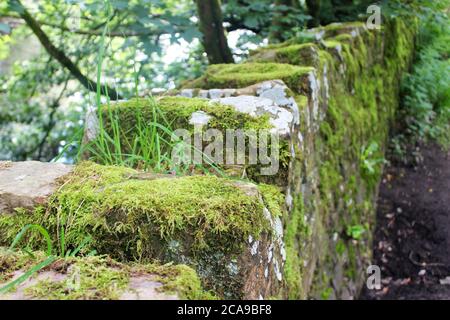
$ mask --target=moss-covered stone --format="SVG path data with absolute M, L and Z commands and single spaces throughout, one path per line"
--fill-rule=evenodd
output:
M 168 131 L 174 131 L 178 129 L 185 129 L 194 134 L 195 125 L 190 121 L 195 112 L 204 112 L 209 118 L 207 125 L 202 127 L 203 132 L 209 129 L 217 129 L 225 138 L 227 129 L 255 131 L 258 138 L 262 131 L 268 131 L 274 128 L 267 113 L 255 115 L 237 111 L 235 107 L 200 98 L 192 98 L 168 96 L 160 98 L 155 102 L 150 99 L 141 98 L 102 106 L 102 125 L 107 135 L 120 140 L 120 151 L 124 154 L 132 154 L 134 145 L 140 133 L 138 122 L 152 123 L 159 114 L 159 120 L 163 126 L 167 126 Z M 261 167 L 266 166 L 259 163 L 250 165 L 248 160 L 249 150 L 249 142 L 247 137 L 245 151 L 246 163 L 237 165 L 233 164 L 220 163 L 214 165 L 221 169 L 223 174 L 240 178 L 244 176 L 259 183 L 273 183 L 282 186 L 286 178 L 291 155 L 289 149 L 289 142 L 285 139 L 281 139 L 279 151 L 279 169 L 277 174 L 272 176 L 261 175 Z M 170 147 L 166 144 L 161 144 L 161 153 L 167 152 L 171 154 Z M 206 169 L 218 173 L 214 170 L 207 163 L 203 163 L 201 167 L 202 172 Z M 170 141 L 171 137 L 160 129 L 161 137 Z M 120 122 L 120 130 L 115 130 L 113 126 Z M 117 150 L 111 142 L 110 150 Z M 224 155 L 226 160 L 226 149 L 224 144 Z M 97 144 L 93 144 L 91 148 L 95 149 Z M 205 141 L 202 148 L 206 147 L 207 143 Z M 97 160 L 94 155 L 93 161 Z M 168 167 L 166 170 L 172 169 Z
M 50 264 L 32 275 L 28 279 L 0 295 L 0 299 L 8 298 L 62 300 L 112 300 L 133 298 L 154 299 L 213 299 L 214 295 L 203 290 L 199 279 L 194 270 L 185 265 L 137 264 L 138 263 L 126 264 L 117 262 L 105 256 L 93 256 L 89 257 L 83 257 L 57 258 Z M 0 247 L 0 264 L 1 268 L 0 279 L 0 287 L 47 259 L 46 255 L 42 252 L 37 251 L 32 254 L 12 251 Z
M 88 236 L 93 238 L 92 247 L 120 258 L 144 260 L 150 258 L 187 263 L 196 269 L 206 288 L 213 288 L 219 297 L 251 297 L 326 298 L 351 298 L 358 294 L 371 253 L 371 231 L 373 227 L 376 194 L 382 167 L 382 159 L 390 125 L 395 118 L 401 75 L 409 68 L 417 25 L 414 21 L 388 20 L 381 31 L 370 31 L 361 23 L 334 24 L 316 29 L 305 38 L 289 40 L 285 43 L 260 49 L 254 54 L 251 62 L 235 65 L 217 65 L 209 67 L 204 76 L 187 84 L 186 88 L 212 89 L 227 88 L 234 92 L 263 81 L 279 79 L 289 86 L 289 94 L 297 102 L 299 118 L 282 145 L 281 159 L 283 168 L 277 177 L 262 179 L 255 168 L 246 168 L 247 177 L 255 181 L 268 183 L 257 188 L 249 184 L 208 176 L 138 180 L 131 178 L 137 173 L 131 169 L 107 168 L 89 164 L 79 166 L 76 173 L 58 193 L 48 207 L 35 210 L 32 214 L 21 211 L 14 215 L 0 217 L 0 241 L 10 241 L 21 226 L 30 221 L 39 221 L 56 234 L 62 224 L 67 231 L 67 246 L 74 246 Z M 210 116 L 208 127 L 220 129 L 270 128 L 270 119 L 241 113 L 230 107 L 195 98 L 167 97 L 158 101 L 158 108 L 175 128 L 193 128 L 189 121 L 193 112 L 201 111 Z M 125 139 L 132 137 L 136 124 L 135 115 L 137 110 L 151 119 L 155 108 L 144 99 L 115 104 L 109 109 L 119 118 Z M 283 276 L 281 274 L 284 248 L 278 230 L 280 216 L 283 222 L 286 257 Z M 271 249 L 276 243 L 278 259 L 274 264 Z M 35 236 L 30 239 L 34 245 L 40 244 Z M 282 187 L 284 198 L 274 186 Z M 211 90 L 206 93 L 211 96 L 215 91 Z
M 303 67 L 286 64 L 270 63 L 245 63 L 234 65 L 227 64 L 221 65 L 214 65 L 210 66 L 202 77 L 186 85 L 187 88 L 202 88 L 206 89 L 213 88 L 240 88 L 268 80 L 273 80 L 278 79 L 283 81 L 293 90 L 297 92 L 301 91 L 307 74 L 314 69 L 311 67 Z
M 261 242 L 261 247 L 271 245 L 274 234 L 272 223 L 275 216 L 267 215 L 267 210 L 256 186 L 213 176 L 166 177 L 153 179 L 135 178 L 137 172 L 131 169 L 102 166 L 89 162 L 78 165 L 71 175 L 67 177 L 59 191 L 54 194 L 47 206 L 38 208 L 32 212 L 20 210 L 14 214 L 0 216 L 0 242 L 7 246 L 23 226 L 29 223 L 40 224 L 58 240 L 62 227 L 64 231 L 65 251 L 74 249 L 88 238 L 92 240 L 82 251 L 87 252 L 94 249 L 102 254 L 106 253 L 122 261 L 146 261 L 154 259 L 169 262 L 187 263 L 196 269 L 207 287 L 213 289 L 223 297 L 244 297 L 246 293 L 240 289 L 249 279 L 244 279 L 252 268 L 264 268 L 266 264 L 260 264 L 255 253 L 250 254 L 248 239 L 251 238 Z M 280 214 L 274 189 L 263 192 L 263 198 L 276 215 Z M 35 248 L 42 244 L 38 235 L 30 234 L 26 241 Z M 251 294 L 267 294 L 262 290 Z M 231 269 L 218 267 L 230 264 Z
M 286 64 L 290 64 L 298 66 L 313 66 L 317 65 L 318 61 L 318 55 L 319 49 L 317 45 L 312 43 L 307 43 L 305 44 L 300 44 L 292 45 L 280 48 L 268 49 L 264 48 L 259 51 L 251 57 L 251 61 L 260 62 L 268 62 L 266 61 L 281 63 Z

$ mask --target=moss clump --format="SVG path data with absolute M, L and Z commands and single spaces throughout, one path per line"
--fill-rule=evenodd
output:
M 47 209 L 38 209 L 33 214 L 21 212 L 14 215 L 0 217 L 0 224 L 10 230 L 9 235 L 3 234 L 2 242 L 11 241 L 11 236 L 18 232 L 26 222 L 38 223 L 57 234 L 57 226 L 64 226 L 67 246 L 77 246 L 87 235 L 93 239 L 92 247 L 103 252 L 108 252 L 119 258 L 161 257 L 161 244 L 173 240 L 182 240 L 190 250 L 196 251 L 209 246 L 221 245 L 228 250 L 237 250 L 250 234 L 256 238 L 269 226 L 262 213 L 262 204 L 257 197 L 249 197 L 231 181 L 213 176 L 196 176 L 150 180 L 138 180 L 131 177 L 138 172 L 131 169 L 109 166 L 102 166 L 88 162 L 78 165 L 63 186 L 52 198 Z M 12 230 L 11 220 L 17 221 L 16 230 Z
M 176 265 L 168 264 L 164 265 L 154 264 L 149 265 L 135 265 L 135 270 L 142 270 L 158 276 L 154 279 L 163 284 L 160 290 L 168 294 L 177 294 L 180 299 L 197 300 L 212 300 L 216 299 L 215 295 L 212 292 L 203 290 L 201 282 L 196 272 L 191 267 L 184 265 Z
M 203 77 L 195 80 L 186 86 L 192 88 L 202 88 L 206 89 L 217 88 L 240 88 L 268 80 L 280 79 L 284 81 L 292 90 L 297 91 L 302 85 L 304 77 L 314 68 L 310 67 L 300 67 L 287 64 L 269 63 L 245 63 L 234 65 L 229 64 L 217 65 L 213 65 L 208 68 Z
M 46 257 L 43 252 L 37 252 L 34 254 L 35 258 L 31 260 L 30 255 L 26 254 L 19 254 L 6 249 L 6 248 L 0 246 L 0 283 L 5 283 L 10 280 L 13 276 L 14 271 L 22 269 L 28 269 L 35 264 L 34 260 L 38 263 L 44 261 Z
M 202 111 L 211 116 L 207 126 L 204 130 L 211 129 L 218 129 L 225 137 L 227 129 L 255 130 L 259 135 L 259 130 L 265 130 L 274 127 L 270 124 L 268 115 L 254 116 L 236 111 L 234 107 L 218 104 L 205 99 L 180 97 L 165 97 L 158 99 L 156 104 L 148 99 L 133 99 L 129 101 L 112 104 L 108 106 L 103 106 L 103 122 L 106 131 L 110 136 L 114 136 L 114 131 L 111 127 L 111 119 L 120 124 L 120 131 L 119 136 L 121 147 L 120 151 L 125 154 L 133 153 L 132 147 L 139 134 L 138 122 L 153 122 L 156 114 L 162 114 L 171 130 L 184 129 L 194 132 L 194 126 L 189 123 L 192 113 Z M 258 182 L 267 183 L 275 182 L 282 185 L 286 178 L 290 157 L 291 157 L 287 140 L 280 141 L 279 159 L 280 167 L 279 174 L 275 176 L 260 176 L 261 164 L 250 165 L 244 169 L 248 177 Z M 166 152 L 170 154 L 172 150 L 166 150 L 169 146 L 162 146 L 162 153 Z M 161 131 L 161 136 L 168 140 L 172 138 Z M 244 168 L 243 166 L 236 175 L 242 177 Z M 246 146 L 247 150 L 245 154 L 249 154 L 248 150 L 249 146 L 247 137 Z M 209 166 L 205 164 L 202 170 Z M 227 155 L 225 149 L 224 160 Z M 110 150 L 115 150 L 113 145 Z M 203 147 L 207 146 L 205 141 Z M 232 174 L 231 170 L 226 172 Z
M 218 288 L 229 297 L 236 297 L 235 288 L 222 288 L 228 285 L 229 275 L 227 270 L 209 267 L 220 262 L 224 263 L 241 255 L 246 246 L 249 235 L 258 240 L 262 234 L 271 234 L 270 222 L 264 215 L 264 205 L 257 193 L 251 195 L 234 181 L 213 176 L 198 176 L 158 178 L 154 180 L 133 178 L 139 173 L 131 169 L 109 166 L 103 166 L 88 162 L 78 165 L 51 199 L 46 208 L 39 208 L 32 212 L 20 211 L 13 215 L 0 215 L 0 243 L 8 246 L 23 226 L 30 223 L 39 224 L 49 231 L 53 239 L 58 239 L 63 228 L 65 236 L 65 251 L 76 249 L 86 238 L 92 239 L 81 253 L 86 253 L 93 249 L 102 254 L 107 254 L 122 261 L 149 261 L 156 259 L 165 262 L 187 263 L 197 270 L 203 270 L 199 274 L 203 280 L 208 279 L 208 289 Z M 44 244 L 38 235 L 30 233 L 25 240 L 33 249 Z M 269 199 L 269 204 L 276 214 L 282 211 Z
M 128 268 L 111 260 L 101 256 L 96 257 L 78 258 L 70 258 L 57 260 L 47 268 L 50 270 L 60 271 L 66 276 L 64 280 L 58 281 L 54 281 L 49 279 L 41 280 L 35 285 L 25 289 L 25 294 L 34 298 L 53 300 L 114 300 L 118 299 L 128 286 L 130 276 Z
M 153 121 L 155 111 L 162 114 L 170 126 L 174 130 L 179 128 L 188 129 L 193 129 L 189 123 L 192 113 L 199 111 L 203 111 L 212 117 L 207 127 L 221 130 L 230 129 L 268 129 L 272 128 L 267 115 L 255 117 L 236 111 L 233 107 L 210 102 L 209 100 L 198 98 L 174 97 L 169 96 L 158 99 L 155 105 L 151 100 L 143 98 L 137 99 L 132 99 L 128 101 L 116 103 L 109 106 L 103 106 L 104 113 L 103 120 L 108 129 L 111 118 L 108 113 L 112 111 L 115 117 L 117 117 L 125 136 L 135 128 L 137 119 L 136 113 L 140 113 L 144 121 Z
M 319 49 L 317 45 L 312 43 L 307 43 L 305 44 L 300 44 L 292 45 L 280 48 L 272 49 L 262 49 L 256 55 L 252 56 L 252 61 L 257 61 L 261 62 L 268 61 L 280 63 L 290 64 L 300 66 L 316 66 L 318 61 L 318 55 Z
M 282 217 L 283 211 L 284 201 L 284 197 L 279 188 L 273 185 L 263 184 L 258 185 L 258 189 L 261 193 L 263 198 L 264 203 L 267 208 L 271 213 L 273 217 Z
M 45 279 L 25 288 L 24 294 L 31 298 L 55 300 L 112 300 L 119 299 L 124 292 L 130 289 L 129 284 L 130 278 L 134 276 L 151 275 L 151 280 L 163 284 L 157 290 L 170 295 L 175 294 L 181 299 L 215 299 L 212 294 L 203 290 L 199 278 L 193 269 L 185 265 L 162 265 L 157 263 L 145 264 L 124 264 L 115 261 L 106 256 L 93 256 L 89 257 L 59 258 L 39 272 L 55 272 L 60 275 L 55 279 Z M 9 281 L 15 271 L 25 271 L 46 259 L 45 253 L 34 251 L 32 256 L 21 252 L 15 252 L 0 248 L 0 259 L 1 273 L 0 284 Z

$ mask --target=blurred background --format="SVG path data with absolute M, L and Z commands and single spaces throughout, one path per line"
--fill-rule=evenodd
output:
M 251 49 L 302 35 L 305 29 L 335 22 L 367 19 L 367 7 L 374 1 L 354 0 L 221 0 L 106 0 L 2 0 L 0 4 L 0 160 L 33 160 L 50 161 L 62 153 L 65 162 L 74 162 L 87 106 L 95 105 L 97 88 L 104 98 L 125 99 L 175 88 L 185 81 L 199 76 L 209 63 L 237 63 L 246 57 Z M 429 19 L 430 13 L 441 12 L 444 1 L 380 1 L 384 14 L 411 13 L 408 6 L 421 7 Z

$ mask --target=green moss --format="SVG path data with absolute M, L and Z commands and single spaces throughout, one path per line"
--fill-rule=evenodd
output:
M 157 275 L 155 280 L 162 283 L 163 285 L 160 290 L 168 294 L 177 294 L 180 299 L 197 300 L 209 300 L 216 299 L 215 295 L 212 292 L 203 290 L 201 282 L 196 272 L 192 268 L 185 265 L 162 265 L 154 264 L 152 265 L 144 266 L 143 269 L 148 272 Z M 142 266 L 137 266 L 136 268 L 142 268 Z
M 119 299 L 124 292 L 129 288 L 129 281 L 132 276 L 141 276 L 150 273 L 152 281 L 159 282 L 163 285 L 156 290 L 170 295 L 175 294 L 181 299 L 215 299 L 211 293 L 203 290 L 199 278 L 193 269 L 185 265 L 162 265 L 157 263 L 145 264 L 127 264 L 119 263 L 105 256 L 93 256 L 89 257 L 75 257 L 58 259 L 41 271 L 53 271 L 59 273 L 63 278 L 58 280 L 44 279 L 26 288 L 24 293 L 32 298 L 55 300 L 112 300 Z M 9 280 L 15 271 L 26 270 L 46 259 L 45 254 L 39 251 L 33 252 L 33 256 L 19 252 L 15 252 L 0 248 L 1 283 Z
M 328 102 L 325 119 L 320 125 L 320 132 L 316 145 L 321 165 L 319 169 L 320 213 L 329 243 L 327 253 L 320 259 L 322 268 L 332 273 L 336 264 L 341 264 L 347 277 L 356 283 L 360 280 L 361 266 L 369 262 L 370 256 L 368 246 L 370 238 L 367 231 L 357 240 L 331 240 L 335 235 L 345 234 L 349 226 L 362 226 L 369 231 L 369 222 L 373 221 L 375 209 L 374 200 L 375 188 L 379 183 L 381 171 L 378 165 L 369 176 L 363 166 L 366 161 L 373 161 L 381 157 L 385 149 L 381 148 L 368 159 L 363 159 L 364 151 L 370 145 L 374 143 L 379 146 L 385 146 L 398 103 L 398 94 L 399 74 L 406 71 L 413 47 L 413 33 L 405 23 L 396 20 L 395 25 L 386 27 L 385 31 L 394 30 L 395 36 L 391 48 L 385 48 L 385 52 L 380 52 L 378 46 L 378 38 L 369 32 L 365 32 L 358 36 L 353 36 L 347 33 L 336 33 L 325 42 L 326 47 L 341 45 L 341 55 L 344 63 L 330 63 L 330 98 Z M 315 281 L 325 287 L 330 284 L 318 277 Z
M 46 257 L 43 252 L 36 252 L 34 255 L 34 259 L 31 259 L 30 255 L 26 254 L 18 254 L 0 246 L 0 283 L 4 283 L 10 280 L 13 276 L 14 271 L 22 269 L 26 269 L 27 270 L 35 264 L 35 260 L 38 263 L 44 261 Z
M 261 184 L 257 186 L 262 195 L 265 206 L 269 210 L 273 217 L 281 217 L 283 213 L 284 197 L 279 188 L 273 185 Z
M 116 119 L 120 125 L 120 130 L 121 152 L 128 154 L 132 153 L 132 147 L 138 134 L 137 125 L 137 121 L 153 121 L 155 112 L 162 114 L 164 118 L 169 120 L 171 130 L 184 129 L 194 132 L 194 126 L 188 123 L 193 112 L 202 111 L 208 114 L 211 118 L 206 129 L 218 129 L 224 136 L 227 129 L 258 130 L 270 129 L 273 127 L 270 123 L 268 114 L 255 117 L 235 110 L 234 107 L 213 103 L 206 99 L 179 97 L 163 97 L 157 101 L 157 108 L 149 99 L 133 99 L 129 101 L 112 104 L 109 106 L 103 106 L 104 114 L 103 121 L 106 131 L 109 135 L 113 136 L 113 130 L 111 127 L 111 119 Z M 248 177 L 259 183 L 272 183 L 283 185 L 286 178 L 291 155 L 289 150 L 289 146 L 286 140 L 280 141 L 279 158 L 280 170 L 276 176 L 260 176 L 261 165 L 250 165 L 245 169 Z M 227 174 L 233 174 L 225 166 L 220 167 L 225 170 Z M 136 116 L 136 113 L 142 115 L 142 119 Z M 238 173 L 238 177 L 242 176 L 242 170 Z M 170 140 L 170 136 L 165 138 Z M 162 150 L 168 152 L 170 155 L 170 151 Z M 110 116 L 111 112 L 114 116 Z M 246 146 L 248 149 L 248 142 Z
M 234 65 L 232 64 L 213 65 L 208 68 L 204 76 L 186 86 L 192 88 L 200 87 L 205 89 L 218 88 L 240 88 L 244 87 L 268 80 L 280 79 L 284 81 L 293 91 L 298 92 L 298 88 L 301 88 L 305 77 L 314 68 L 310 67 L 300 67 L 287 64 L 269 63 L 246 63 Z
M 310 235 L 308 226 L 305 223 L 305 210 L 303 197 L 300 195 L 294 200 L 293 208 L 294 208 L 287 219 L 285 234 L 286 258 L 285 267 L 284 271 L 287 289 L 287 297 L 290 299 L 301 299 L 305 298 L 305 294 L 303 286 L 303 276 L 304 270 L 303 260 L 305 257 L 304 247 L 301 245 L 306 242 Z
M 319 49 L 317 45 L 312 43 L 307 43 L 305 44 L 298 44 L 275 49 L 269 49 L 261 50 L 258 54 L 252 57 L 252 61 L 257 61 L 261 62 L 266 61 L 270 61 L 280 63 L 285 63 L 300 66 L 316 66 L 318 59 L 318 55 Z
M 93 240 L 81 252 L 86 253 L 93 249 L 102 254 L 106 253 L 122 261 L 138 260 L 145 261 L 156 259 L 163 261 L 187 262 L 198 270 L 203 270 L 200 274 L 203 280 L 208 279 L 208 289 L 216 288 L 230 297 L 236 297 L 235 293 L 236 287 L 228 288 L 228 281 L 233 284 L 227 270 L 210 267 L 215 264 L 240 255 L 245 248 L 249 235 L 258 240 L 263 233 L 271 233 L 270 224 L 264 215 L 263 204 L 258 196 L 247 195 L 234 181 L 213 176 L 199 176 L 158 178 L 154 180 L 132 178 L 138 173 L 131 169 L 99 165 L 87 162 L 77 166 L 60 189 L 51 198 L 47 208 L 40 208 L 32 212 L 18 212 L 13 215 L 4 215 L 0 217 L 0 244 L 9 245 L 14 237 L 25 224 L 32 223 L 39 224 L 48 230 L 54 239 L 58 239 L 58 233 L 61 227 L 65 230 L 66 251 L 75 248 L 88 237 Z M 30 233 L 25 240 L 32 248 L 39 248 L 43 243 L 39 235 Z M 277 215 L 280 211 L 273 197 L 265 198 Z M 210 279 L 221 279 L 214 282 Z
M 111 119 L 108 112 L 113 111 L 114 117 L 118 118 L 124 136 L 131 136 L 138 120 L 135 113 L 140 113 L 145 121 L 150 121 L 154 118 L 155 108 L 157 108 L 157 113 L 161 113 L 168 122 L 172 130 L 180 128 L 193 130 L 193 126 L 189 124 L 192 113 L 199 111 L 203 111 L 213 117 L 208 124 L 209 128 L 223 130 L 231 128 L 248 129 L 270 129 L 269 117 L 266 115 L 255 117 L 237 111 L 232 107 L 210 102 L 209 100 L 197 98 L 175 97 L 168 96 L 158 99 L 156 106 L 149 99 L 141 98 L 112 104 L 109 106 L 103 106 L 104 113 L 103 120 L 107 129 L 109 128 Z
M 25 294 L 31 297 L 52 300 L 114 300 L 119 299 L 121 294 L 128 286 L 130 274 L 126 267 L 124 267 L 104 257 L 95 257 L 62 259 L 54 262 L 50 269 L 54 268 L 61 270 L 67 277 L 63 280 L 59 281 L 49 280 L 40 280 L 37 284 L 25 289 Z
M 102 166 L 87 162 L 79 164 L 59 192 L 54 195 L 46 212 L 38 210 L 34 213 L 35 223 L 41 223 L 52 230 L 58 225 L 65 225 L 67 246 L 73 246 L 82 241 L 84 237 L 91 236 L 94 241 L 93 246 L 103 252 L 110 252 L 120 256 L 131 255 L 138 259 L 141 255 L 152 257 L 157 255 L 154 239 L 160 241 L 169 241 L 179 237 L 191 238 L 185 240 L 190 242 L 193 250 L 199 250 L 215 242 L 219 236 L 219 243 L 229 246 L 230 250 L 237 249 L 235 245 L 250 235 L 256 237 L 267 228 L 267 223 L 262 214 L 262 206 L 257 197 L 249 197 L 230 181 L 212 176 L 194 176 L 178 178 L 165 178 L 153 180 L 141 180 L 130 178 L 134 170 L 116 167 Z M 19 213 L 15 215 L 1 218 L 3 223 L 10 219 L 27 218 Z M 261 214 L 247 215 L 248 211 Z

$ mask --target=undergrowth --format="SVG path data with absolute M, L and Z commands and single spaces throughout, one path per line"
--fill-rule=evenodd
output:
M 423 26 L 420 31 L 417 55 L 411 72 L 405 76 L 402 82 L 402 104 L 398 119 L 400 120 L 398 133 L 394 136 L 392 146 L 394 155 L 404 159 L 408 149 L 412 148 L 414 153 L 418 144 L 432 140 L 436 141 L 446 149 L 450 148 L 450 27 L 447 15 L 440 15 L 438 19 L 434 18 Z M 416 153 L 416 158 L 421 155 Z

